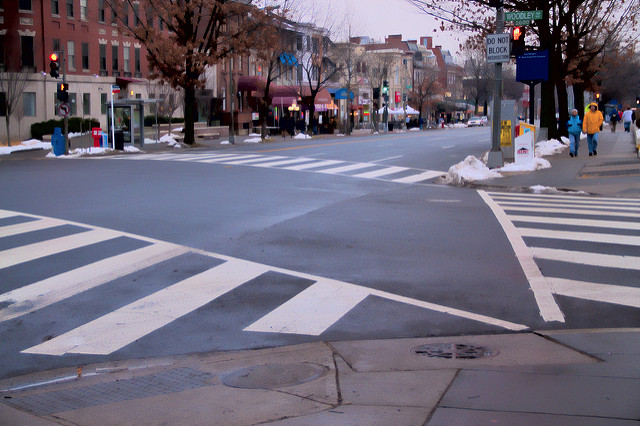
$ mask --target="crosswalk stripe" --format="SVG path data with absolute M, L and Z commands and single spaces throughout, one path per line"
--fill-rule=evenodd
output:
M 542 318 L 547 322 L 552 321 L 565 322 L 564 316 L 553 296 L 552 288 L 550 284 L 543 275 L 535 262 L 533 253 L 525 243 L 514 224 L 509 219 L 504 211 L 485 191 L 479 190 L 478 193 L 492 211 L 505 233 L 515 253 L 532 290 Z
M 198 162 L 205 163 L 216 163 L 235 164 L 236 162 L 239 164 L 246 161 L 246 162 L 257 161 L 257 159 L 260 159 L 264 156 L 256 155 L 240 155 L 238 154 L 234 155 L 228 154 L 230 155 L 221 155 L 208 159 L 204 159 Z
M 175 161 L 182 161 L 186 162 L 193 161 L 200 161 L 208 159 L 213 157 L 217 157 L 217 154 L 210 155 L 204 154 L 196 154 L 188 155 L 182 154 L 176 156 Z
M 531 250 L 536 258 L 541 259 L 559 261 L 594 266 L 615 268 L 619 269 L 640 270 L 640 257 L 602 254 L 597 253 L 547 248 L 533 247 Z
M 532 207 L 516 207 L 512 205 L 512 203 L 507 204 L 501 203 L 500 205 L 504 210 L 509 211 L 540 212 L 538 213 L 556 213 L 569 215 L 610 216 L 634 218 L 640 218 L 640 213 L 634 213 L 630 211 L 609 211 L 593 208 L 593 207 L 588 210 L 575 208 L 571 209 L 563 208 L 539 207 L 540 208 Z M 633 208 L 634 211 L 639 209 Z
M 248 164 L 256 162 L 265 161 L 265 157 L 261 155 L 242 155 L 244 156 L 239 156 L 231 159 L 227 158 L 217 161 L 225 164 L 226 165 L 237 165 Z M 274 157 L 269 157 L 270 159 L 279 158 L 285 158 L 281 156 L 272 156 Z M 209 162 L 214 162 L 212 161 L 206 161 Z
M 239 260 L 233 260 L 186 279 L 105 315 L 66 333 L 45 342 L 22 351 L 23 353 L 57 355 L 68 353 L 107 355 L 121 348 L 208 303 L 248 281 L 261 275 L 269 270 L 267 266 Z
M 594 210 L 601 210 L 605 213 L 612 211 L 637 211 L 640 206 L 618 205 L 608 205 L 605 203 L 573 204 L 562 202 L 550 202 L 546 200 L 537 202 L 533 201 L 501 201 L 497 202 L 502 206 L 520 206 L 543 207 L 552 207 L 569 209 L 570 211 L 581 210 L 588 208 Z
M 67 236 L 57 238 L 27 245 L 6 250 L 0 252 L 0 269 L 37 259 L 47 256 L 97 243 L 118 237 L 123 234 L 114 231 L 103 229 L 95 229 Z
M 373 296 L 468 319 L 515 331 L 526 330 L 527 326 L 445 306 L 348 283 L 323 278 L 319 278 L 316 283 L 257 321 L 247 327 L 244 331 L 285 333 L 317 336 L 321 334 L 356 306 L 369 296 Z
M 294 158 L 285 160 L 271 161 L 266 162 L 262 163 L 252 164 L 252 166 L 257 167 L 274 167 L 284 165 L 299 163 L 313 161 L 317 161 L 317 159 L 311 158 L 305 158 L 301 157 L 299 158 Z M 265 158 L 265 160 L 272 160 L 272 158 Z
M 427 171 L 425 172 L 393 180 L 393 182 L 402 183 L 415 183 L 441 176 L 445 173 L 441 172 L 433 171 Z
M 378 165 L 369 163 L 356 163 L 354 164 L 327 169 L 321 170 L 320 173 L 331 174 L 339 174 L 351 171 L 359 170 L 365 168 L 375 167 L 379 167 Z
M 11 211 L 4 210 L 0 210 L 0 219 L 3 219 L 11 217 L 19 216 L 20 215 L 16 213 Z
M 640 223 L 636 222 L 611 221 L 605 220 L 592 220 L 572 218 L 547 217 L 537 216 L 531 216 L 511 214 L 507 216 L 512 220 L 518 222 L 523 222 L 547 224 L 569 225 L 587 227 L 594 227 L 614 229 L 633 230 L 640 230 Z
M 619 205 L 633 205 L 640 206 L 640 201 L 633 199 L 625 199 L 609 197 L 600 197 L 594 198 L 585 196 L 571 195 L 536 194 L 529 194 L 525 193 L 515 194 L 508 194 L 504 193 L 490 192 L 489 194 L 497 201 L 505 199 L 517 199 L 521 200 L 526 199 L 530 201 L 553 201 L 562 200 L 566 202 L 576 203 L 581 204 L 600 203 Z
M 285 170 L 297 170 L 295 171 L 305 170 L 322 167 L 343 163 L 342 161 L 334 160 L 327 160 L 323 161 L 320 161 L 312 163 L 293 166 L 289 166 L 282 168 Z
M 0 238 L 5 237 L 22 234 L 23 233 L 31 232 L 51 228 L 57 226 L 64 225 L 66 222 L 60 220 L 49 218 L 43 218 L 45 219 L 35 220 L 18 224 L 0 227 Z
M 551 277 L 550 280 L 556 294 L 573 297 L 633 307 L 640 308 L 640 288 L 624 286 L 578 281 Z
M 8 302 L 12 305 L 0 309 L 0 322 L 9 320 L 42 308 L 108 282 L 166 260 L 188 252 L 187 248 L 167 243 L 157 243 L 118 255 L 83 266 L 72 270 L 8 292 L 0 295 L 0 302 Z
M 517 228 L 523 237 L 531 237 L 551 239 L 555 239 L 590 242 L 636 246 L 640 246 L 640 236 L 631 236 L 611 234 L 566 231 L 550 230 L 531 228 Z
M 352 309 L 371 293 L 365 288 L 337 281 L 325 280 L 317 282 L 256 322 L 245 328 L 244 331 L 286 333 L 318 336 Z
M 362 178 L 377 178 L 397 173 L 404 171 L 409 170 L 408 168 L 404 167 L 395 166 L 391 166 L 382 169 L 369 172 L 361 173 L 362 174 L 353 175 L 353 177 Z

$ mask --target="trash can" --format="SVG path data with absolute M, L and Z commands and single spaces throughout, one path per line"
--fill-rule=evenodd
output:
M 124 149 L 124 131 L 121 129 L 114 131 L 114 149 L 117 150 L 123 151 Z
M 66 142 L 64 136 L 61 132 L 61 127 L 54 127 L 54 133 L 51 138 L 51 142 L 53 150 L 54 156 L 60 156 L 65 154 L 65 144 Z
M 389 132 L 393 131 L 394 125 L 394 123 L 392 122 L 388 122 L 388 131 L 391 131 Z
M 100 133 L 101 139 L 101 147 L 106 148 L 108 148 L 108 137 L 106 132 L 102 132 Z

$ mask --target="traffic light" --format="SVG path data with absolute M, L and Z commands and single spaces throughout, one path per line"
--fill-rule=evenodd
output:
M 639 106 L 640 106 L 640 97 L 637 97 L 636 100 L 636 105 Z
M 600 93 L 596 93 L 596 98 L 599 103 L 601 97 Z
M 511 52 L 510 56 L 515 57 L 519 56 L 523 54 L 525 50 L 525 32 L 523 27 L 513 27 L 511 34 Z
M 57 88 L 57 99 L 62 102 L 65 103 L 69 101 L 68 84 L 66 83 L 58 83 Z
M 49 58 L 50 58 L 50 76 L 54 78 L 58 78 L 59 77 L 59 73 L 58 56 L 56 53 L 52 53 Z
M 388 94 L 389 89 L 389 85 L 387 80 L 384 80 L 383 83 L 383 94 Z

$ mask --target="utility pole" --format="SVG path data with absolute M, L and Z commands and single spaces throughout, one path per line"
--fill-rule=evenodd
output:
M 487 165 L 490 169 L 502 167 L 504 163 L 504 160 L 500 145 L 501 127 L 501 111 L 502 89 L 502 63 L 498 62 L 494 64 L 494 77 L 495 81 L 494 92 L 494 98 L 492 116 L 492 147 L 489 153 Z M 500 0 L 495 2 L 491 5 L 496 7 L 496 33 L 501 34 L 504 30 L 503 2 Z
M 63 132 L 65 143 L 65 155 L 69 154 L 70 141 L 68 135 L 68 114 L 63 117 Z M 66 79 L 66 53 L 64 47 L 61 52 L 62 62 L 63 80 L 62 80 L 64 87 L 68 87 Z
M 231 124 L 229 134 L 229 140 L 230 144 L 235 144 L 235 131 L 234 108 L 234 101 L 235 93 L 233 81 L 233 75 L 232 70 L 233 60 L 232 56 L 229 56 L 228 68 L 229 84 L 229 101 L 231 117 L 230 116 Z

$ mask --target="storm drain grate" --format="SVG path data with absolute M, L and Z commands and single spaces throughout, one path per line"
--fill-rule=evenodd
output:
M 415 354 L 436 358 L 455 359 L 475 359 L 492 357 L 498 354 L 498 351 L 492 350 L 485 347 L 462 344 L 442 343 L 435 343 L 418 346 L 411 349 Z
M 169 394 L 212 385 L 213 374 L 189 368 L 182 368 L 156 374 L 120 380 L 116 382 L 104 383 L 88 386 L 23 396 L 8 394 L 3 395 L 3 403 L 40 415 L 46 415 L 124 401 Z
M 269 364 L 250 367 L 229 372 L 222 376 L 222 382 L 227 386 L 236 388 L 253 389 L 269 389 L 287 386 L 293 386 L 305 383 L 316 379 L 324 375 L 329 370 L 325 367 L 317 364 L 307 363 L 295 363 L 293 364 Z

